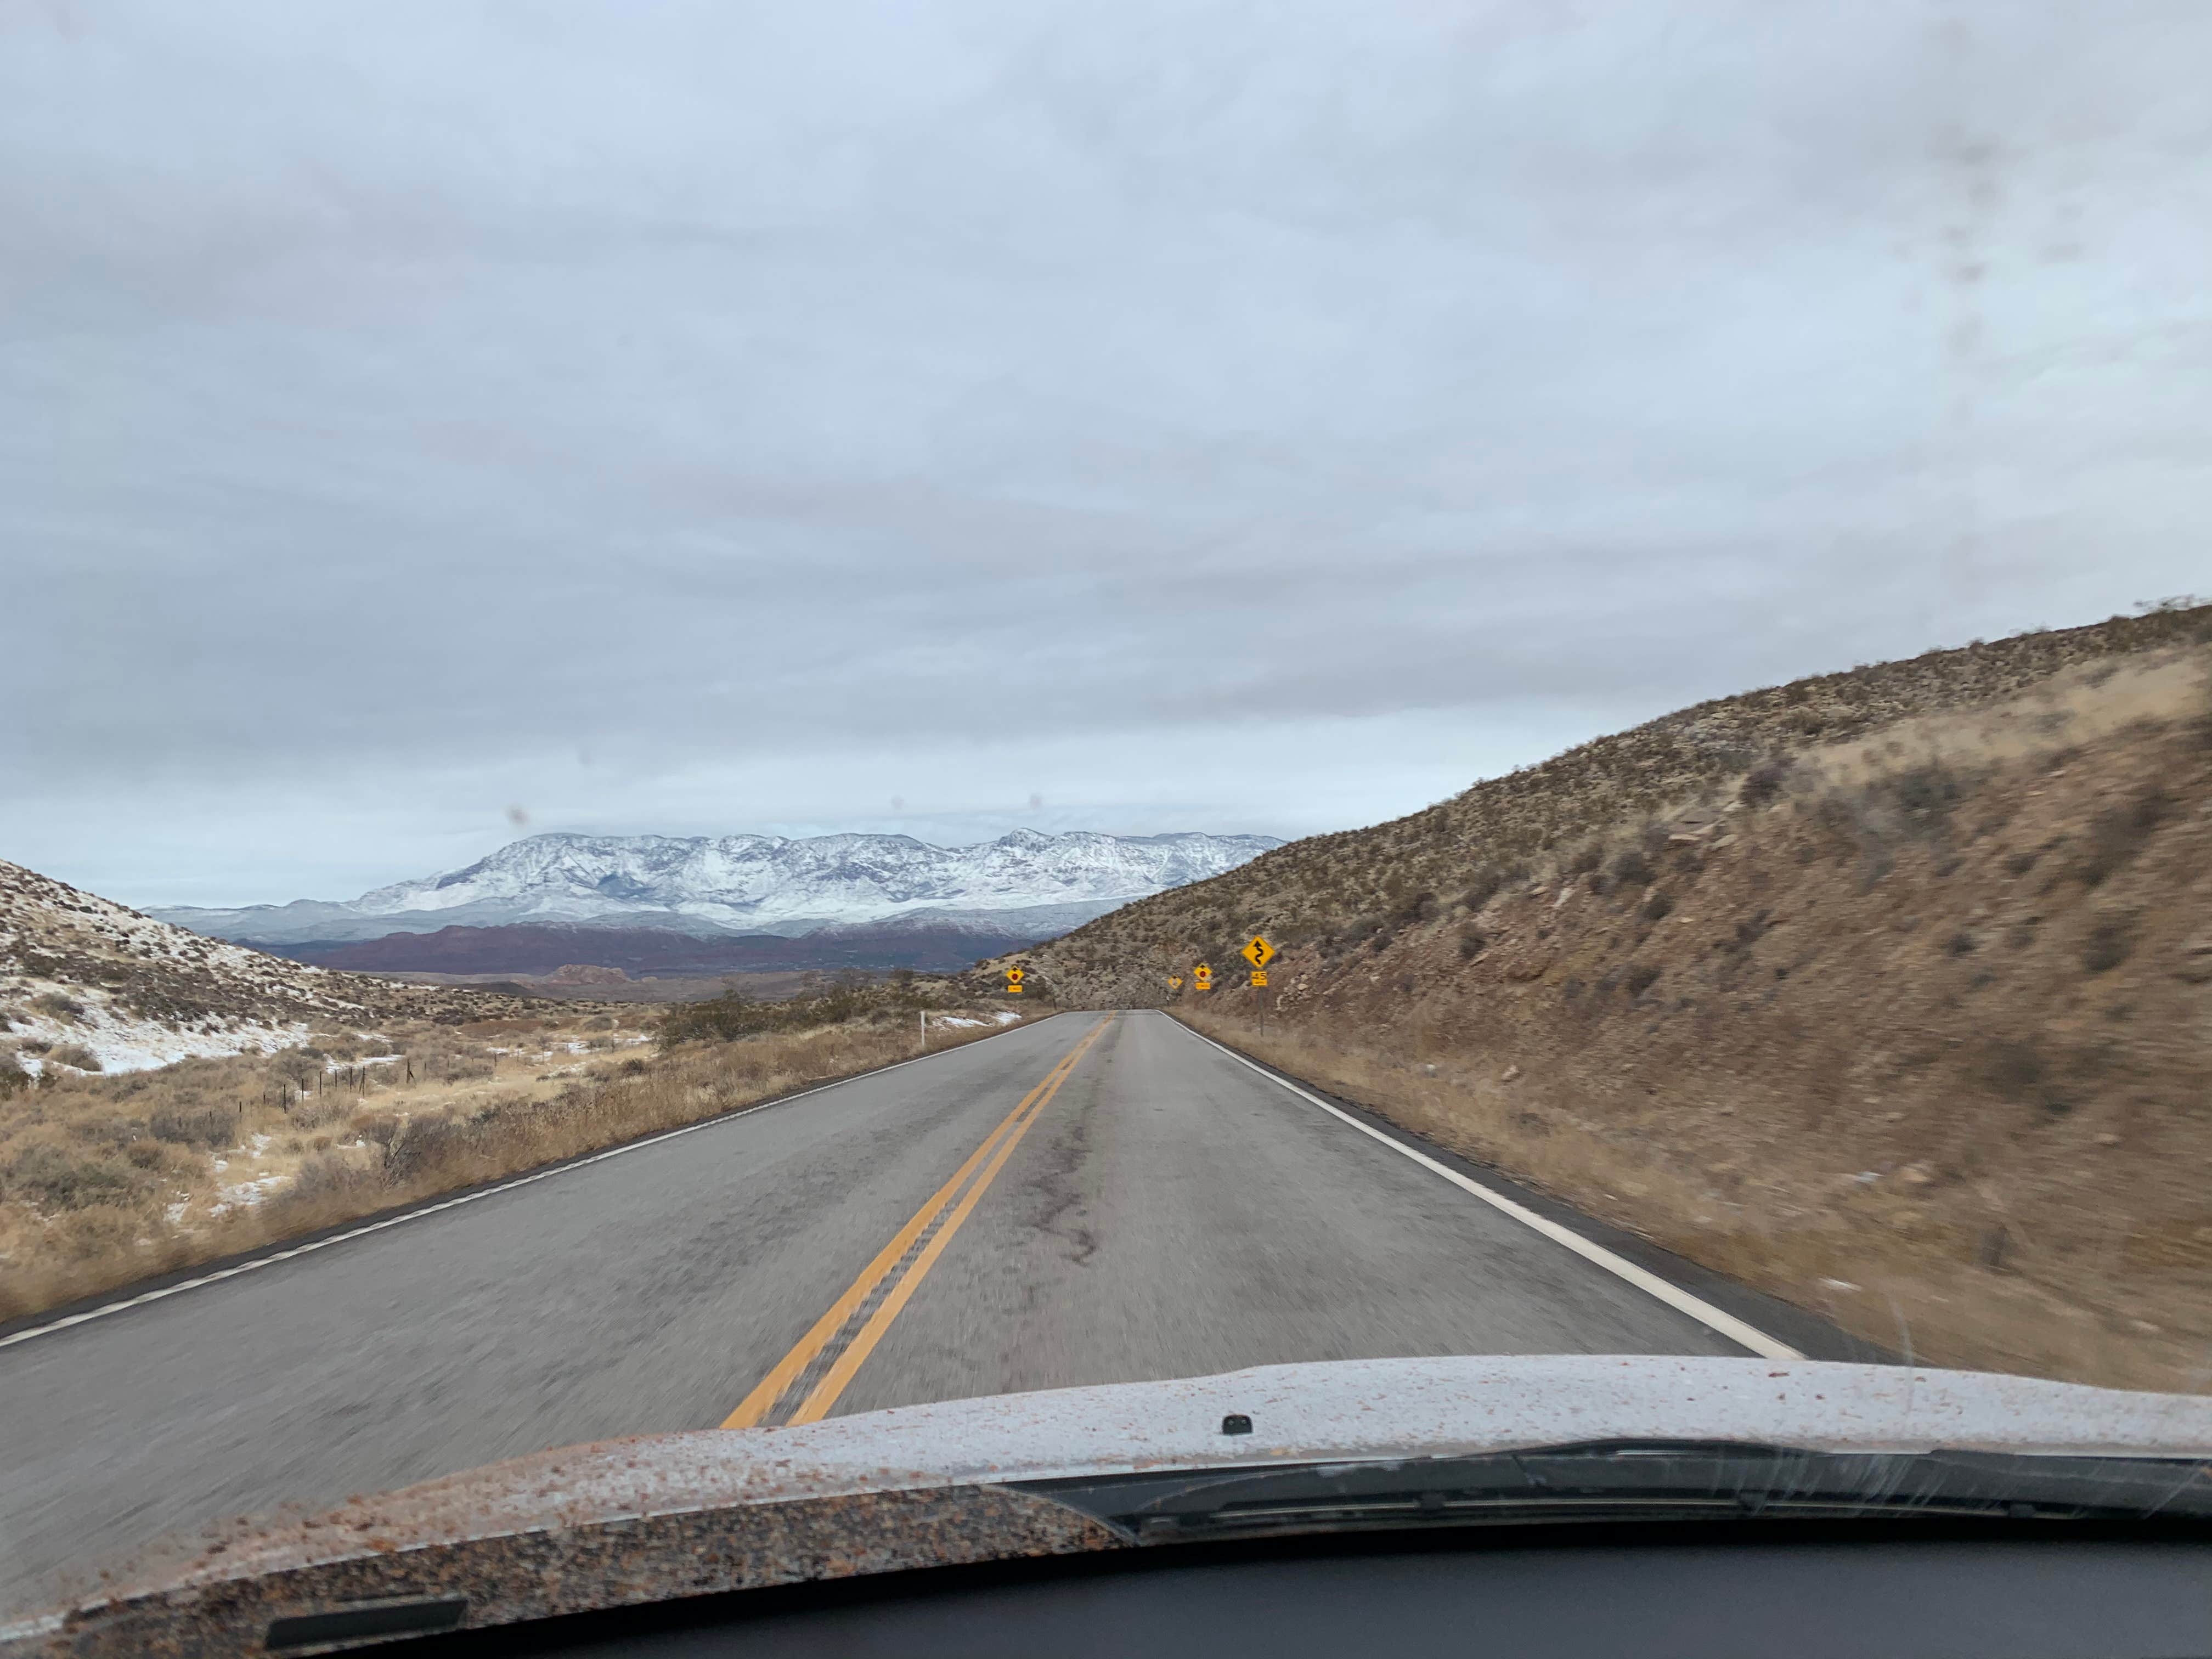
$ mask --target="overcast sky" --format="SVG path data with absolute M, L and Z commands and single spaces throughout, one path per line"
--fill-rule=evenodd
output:
M 891 829 L 957 843 L 1013 827 L 1306 832 L 1371 822 L 1696 698 L 2212 587 L 2212 7 L 2177 4 L 1304 0 L 968 3 L 69 3 L 0 1 L 0 854 L 128 902 L 218 903 L 332 896 L 465 862 L 527 828 L 681 833 Z

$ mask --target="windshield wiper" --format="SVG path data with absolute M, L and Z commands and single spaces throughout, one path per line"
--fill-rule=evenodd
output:
M 2198 1460 L 2041 1456 L 1944 1451 L 1923 1454 L 1834 1454 L 1760 1445 L 1601 1443 L 1472 1457 L 1297 1464 L 1024 1482 L 1018 1486 L 1089 1514 L 1139 1544 L 1272 1533 L 1502 1524 L 1743 1518 L 2119 1521 L 2212 1519 L 2212 1465 Z

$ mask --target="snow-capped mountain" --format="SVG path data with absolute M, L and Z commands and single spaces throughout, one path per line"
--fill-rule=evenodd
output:
M 900 836 L 840 835 L 800 839 L 745 836 L 690 838 L 544 834 L 511 843 L 460 871 L 395 884 L 343 902 L 307 901 L 230 910 L 174 908 L 151 912 L 164 921 L 218 938 L 278 944 L 358 939 L 460 926 L 567 925 L 656 927 L 692 933 L 799 934 L 912 917 L 936 927 L 1051 937 L 1135 898 L 1223 873 L 1279 843 L 1273 837 L 1187 833 L 1144 836 L 1018 830 L 990 843 L 945 848 Z

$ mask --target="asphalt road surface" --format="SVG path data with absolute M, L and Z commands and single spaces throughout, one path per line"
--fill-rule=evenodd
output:
M 170 1530 L 291 1502 L 319 1506 L 548 1447 L 636 1433 L 798 1419 L 944 1398 L 1206 1373 L 1285 1361 L 1455 1353 L 1553 1352 L 1741 1354 L 1745 1348 L 1632 1279 L 1596 1264 L 1157 1013 L 1071 1014 L 663 1140 L 270 1266 L 0 1347 L 0 1610 L 40 1605 L 90 1566 Z

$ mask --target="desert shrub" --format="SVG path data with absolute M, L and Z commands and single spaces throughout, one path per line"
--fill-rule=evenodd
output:
M 27 1199 L 46 1209 L 68 1209 L 127 1200 L 137 1194 L 141 1177 L 127 1165 L 106 1157 L 77 1155 L 49 1143 L 38 1143 L 20 1151 L 0 1174 L 0 1187 L 9 1197 Z
M 137 1170 L 155 1170 L 169 1168 L 170 1156 L 166 1147 L 158 1140 L 141 1139 L 131 1143 L 123 1149 L 126 1161 Z
M 1564 873 L 1570 876 L 1586 876 L 1600 869 L 1603 860 L 1603 848 L 1597 842 L 1588 842 L 1577 848 L 1563 863 L 1561 867 Z
M 159 1141 L 215 1149 L 232 1145 L 239 1119 L 231 1109 L 218 1105 L 190 1104 L 160 1107 L 149 1117 L 148 1130 Z
M 460 1152 L 470 1142 L 469 1126 L 460 1121 L 436 1118 L 411 1119 L 400 1126 L 384 1148 L 383 1171 L 386 1178 L 397 1184 L 428 1173 Z
M 30 1081 L 30 1074 L 22 1067 L 15 1053 L 11 1050 L 0 1053 L 0 1097 L 3 1097 L 27 1086 Z
M 305 1091 L 323 1074 L 322 1051 L 310 1048 L 290 1048 L 281 1051 L 271 1062 L 270 1071 L 278 1079 L 300 1091 Z
M 1766 805 L 1780 794 L 1788 778 L 1791 763 L 1786 758 L 1775 758 L 1757 766 L 1747 775 L 1739 793 L 1740 799 L 1754 807 Z
M 2129 799 L 2099 811 L 2090 822 L 2087 848 L 2076 870 L 2084 885 L 2096 887 L 2133 860 L 2172 811 L 2172 800 L 2161 786 L 2154 785 L 2138 791 Z
M 53 1219 L 44 1233 L 46 1245 L 53 1255 L 63 1260 L 88 1261 L 105 1258 L 111 1260 L 132 1250 L 146 1226 L 146 1218 L 140 1210 L 122 1204 L 94 1203 L 69 1209 Z
M 2093 975 L 2106 972 L 2124 963 L 2132 953 L 2134 945 L 2134 927 L 2131 921 L 2119 918 L 2105 918 L 2093 927 L 2083 945 L 2082 960 L 2085 969 Z
M 108 1114 L 93 1113 L 76 1119 L 70 1127 L 72 1136 L 84 1144 L 110 1152 L 121 1151 L 139 1139 L 144 1131 L 144 1124 L 127 1117 Z
M 307 1158 L 299 1166 L 294 1181 L 283 1192 L 287 1202 L 308 1202 L 362 1191 L 379 1184 L 375 1172 L 343 1158 L 325 1154 Z
M 1487 945 L 1486 938 L 1479 928 L 1470 925 L 1462 928 L 1457 936 L 1457 949 L 1460 958 L 1463 961 L 1472 960 L 1481 953 Z
M 1479 873 L 1470 883 L 1460 897 L 1459 903 L 1470 911 L 1480 911 L 1505 884 L 1506 878 L 1503 872 L 1497 869 L 1487 869 Z
M 1978 948 L 1978 939 L 1970 931 L 1960 929 L 1954 932 L 1946 942 L 1944 948 L 1949 955 L 1959 957 L 1972 953 Z
M 2024 849 L 2009 854 L 2003 860 L 2003 867 L 2008 874 L 2016 877 L 2025 875 L 2034 867 L 2040 856 L 2040 849 Z
M 1642 888 L 1649 885 L 1656 878 L 1656 873 L 1649 856 L 1640 846 L 1625 850 L 1614 858 L 1607 871 L 1613 885 Z
M 337 1121 L 349 1115 L 352 1107 L 346 1099 L 343 1091 L 326 1088 L 324 1091 L 313 1097 L 304 1097 L 289 1109 L 289 1115 L 293 1122 L 303 1127 L 313 1128 Z
M 1661 969 L 1656 964 L 1631 964 L 1625 971 L 1621 982 L 1632 997 L 1639 997 L 1652 986 L 1661 975 Z
M 1401 927 L 1429 919 L 1436 914 L 1437 896 L 1432 891 L 1422 890 L 1407 896 L 1401 899 L 1390 913 L 1390 920 Z
M 73 1023 L 81 1018 L 86 1012 L 84 1005 L 77 1000 L 57 992 L 47 992 L 31 999 L 31 1007 L 65 1023 Z
M 2031 1042 L 2020 1038 L 1992 1037 L 1983 1042 L 1974 1057 L 1972 1069 L 1977 1080 L 2002 1098 L 2026 1100 L 2044 1080 L 2046 1069 L 2038 1048 Z
M 680 1006 L 665 1018 L 659 1037 L 665 1046 L 691 1041 L 731 1041 L 743 1037 L 802 1030 L 844 1022 L 870 1012 L 883 1001 L 883 994 L 859 982 L 839 982 L 823 993 L 779 1001 L 755 1000 L 734 991 L 708 1000 Z
M 1665 889 L 1655 889 L 1639 909 L 1638 914 L 1647 922 L 1656 922 L 1669 915 L 1674 908 L 1674 899 Z
M 102 1063 L 87 1047 L 78 1043 L 62 1043 L 52 1048 L 46 1056 L 49 1063 L 66 1066 L 86 1073 L 98 1073 L 103 1069 Z
M 1931 762 L 1896 774 L 1874 792 L 1892 805 L 1910 826 L 1923 833 L 1938 834 L 1947 831 L 1951 814 L 1965 798 L 1966 791 L 1958 774 L 1939 762 Z

